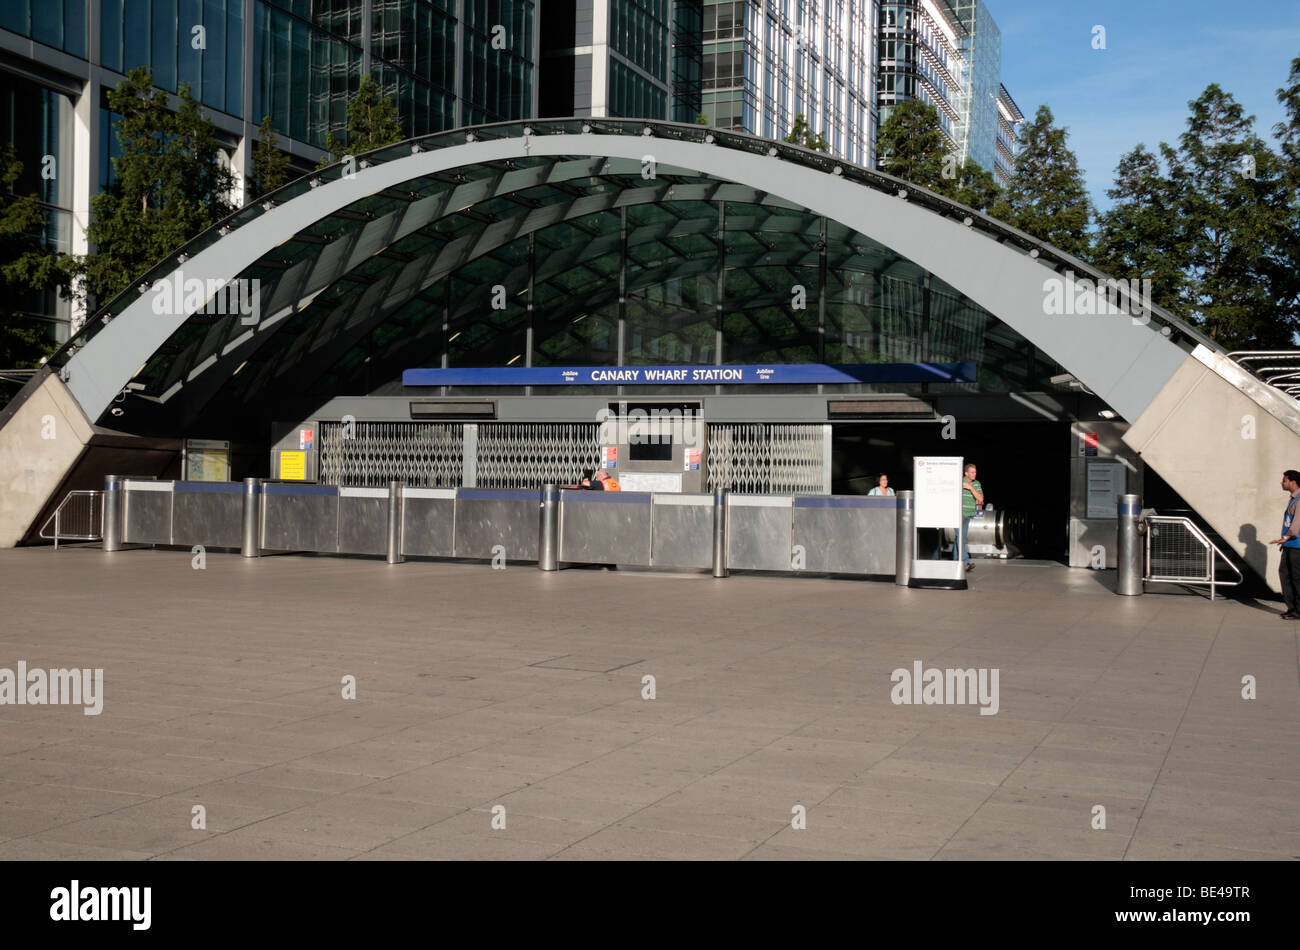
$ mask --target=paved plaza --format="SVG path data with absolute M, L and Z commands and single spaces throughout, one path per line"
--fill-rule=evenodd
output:
M 1113 576 L 1037 562 L 980 562 L 967 592 L 905 590 L 888 583 L 808 577 L 676 575 L 583 569 L 544 574 L 528 563 L 495 570 L 484 564 L 281 556 L 252 560 L 210 552 L 201 571 L 186 551 L 0 550 L 0 668 L 103 668 L 102 714 L 86 715 L 78 705 L 0 705 L 0 859 L 1294 859 L 1300 857 L 1300 684 L 1296 624 L 1278 620 L 1275 605 L 1219 601 L 1170 589 L 1131 599 L 1112 594 Z M 922 668 L 998 670 L 997 714 L 982 716 L 979 704 L 894 704 L 893 670 Z M 1255 677 L 1256 699 L 1242 698 L 1245 676 Z

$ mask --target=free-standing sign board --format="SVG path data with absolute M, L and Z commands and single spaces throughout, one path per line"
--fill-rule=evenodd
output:
M 914 494 L 914 529 L 957 529 L 960 540 L 962 501 L 963 457 L 928 457 L 914 458 L 913 488 Z M 914 536 L 913 548 L 917 555 L 913 558 L 910 586 L 936 586 L 965 589 L 966 585 L 964 562 L 958 560 L 929 558 L 934 546 L 918 544 Z

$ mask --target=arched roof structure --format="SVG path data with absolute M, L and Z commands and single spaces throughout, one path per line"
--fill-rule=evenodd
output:
M 104 307 L 51 361 L 89 417 L 98 420 L 125 391 L 160 426 L 190 428 L 209 418 L 235 419 L 272 395 L 366 393 L 415 366 L 617 362 L 840 362 L 967 359 L 972 347 L 988 349 L 980 372 L 1011 378 L 1022 360 L 1053 360 L 1128 420 L 1137 417 L 1198 342 L 1218 349 L 1197 331 L 1156 308 L 1150 316 L 1047 313 L 1045 281 L 1067 275 L 1101 279 L 1088 265 L 1003 224 L 897 179 L 794 146 L 694 125 L 614 119 L 565 119 L 518 122 L 454 130 L 376 150 L 286 185 L 191 241 Z M 159 307 L 159 288 L 212 287 L 237 279 L 258 283 L 257 322 L 238 314 L 204 312 L 197 298 Z M 814 288 L 804 311 L 791 312 L 794 287 Z M 884 308 L 893 323 L 871 322 Z

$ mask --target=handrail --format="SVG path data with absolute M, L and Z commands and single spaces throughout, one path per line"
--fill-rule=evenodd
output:
M 1294 398 L 1300 388 L 1300 350 L 1242 350 L 1229 352 L 1227 355 L 1255 377 L 1266 384 Z M 1255 365 L 1255 360 L 1283 361 L 1275 364 Z
M 40 538 L 54 541 L 54 547 L 57 551 L 60 540 L 73 540 L 92 541 L 103 540 L 103 519 L 102 490 L 77 490 L 69 492 L 42 526 L 38 534 Z M 65 534 L 62 530 L 62 521 L 64 510 L 74 498 L 88 497 L 91 499 L 89 505 L 90 513 L 87 519 L 88 532 L 80 534 Z M 94 532 L 96 504 L 98 500 L 99 517 L 98 531 Z M 52 521 L 54 525 L 53 536 L 46 533 Z
M 1216 587 L 1240 585 L 1245 579 L 1239 569 L 1190 517 L 1152 514 L 1144 517 L 1147 527 L 1145 548 L 1144 581 L 1154 583 L 1173 583 L 1186 585 L 1209 584 L 1211 602 L 1215 599 Z M 1204 549 L 1206 557 L 1205 573 L 1203 577 L 1154 576 L 1151 571 L 1151 524 L 1175 524 L 1184 528 Z M 1217 581 L 1217 557 L 1238 577 L 1235 581 Z

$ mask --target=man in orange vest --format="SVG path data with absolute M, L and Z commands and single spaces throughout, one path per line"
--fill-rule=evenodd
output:
M 621 491 L 621 487 L 617 481 L 609 475 L 608 471 L 602 468 L 597 471 L 594 478 L 595 483 L 600 485 L 602 490 L 609 491 Z

